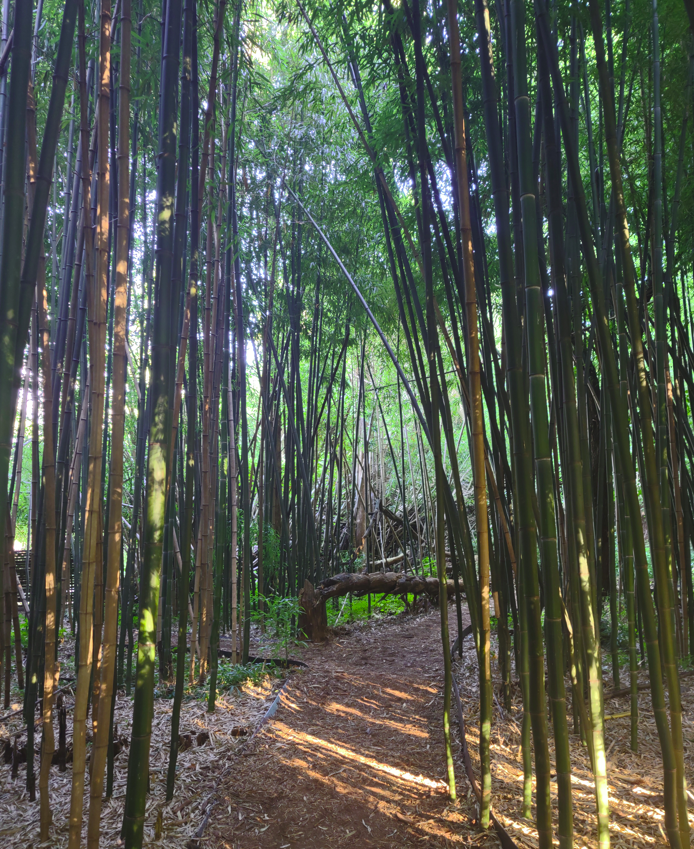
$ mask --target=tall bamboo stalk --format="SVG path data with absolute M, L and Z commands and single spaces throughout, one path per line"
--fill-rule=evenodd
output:
M 492 696 L 489 593 L 490 579 L 489 523 L 486 487 L 484 417 L 482 401 L 476 291 L 470 215 L 470 200 L 460 54 L 460 41 L 457 14 L 457 0 L 448 0 L 448 17 L 455 139 L 455 174 L 460 224 L 465 292 L 467 356 L 468 360 L 469 399 L 472 439 L 473 473 L 481 613 L 479 642 L 481 790 L 480 821 L 483 828 L 489 828 L 491 805 L 491 774 L 490 751 L 492 711 L 493 707 Z
M 524 263 L 525 301 L 529 295 L 536 302 L 526 310 L 527 321 L 534 324 L 528 328 L 528 347 L 541 345 L 538 321 L 541 328 L 542 307 L 537 305 L 537 297 L 541 297 L 538 277 L 535 197 L 532 175 L 530 105 L 527 86 L 527 72 L 524 6 L 519 0 L 511 0 L 511 38 L 514 85 L 517 156 L 516 161 L 519 179 L 519 189 L 523 214 L 522 245 Z M 549 793 L 549 759 L 546 754 L 546 742 L 542 746 L 542 738 L 546 733 L 546 726 L 543 688 L 536 694 L 539 676 L 536 668 L 543 658 L 541 630 L 538 634 L 539 616 L 539 589 L 536 569 L 532 568 L 532 554 L 523 567 L 525 601 L 529 606 L 528 627 L 529 651 L 531 655 L 530 694 L 529 699 L 535 744 L 537 787 L 537 827 L 541 847 L 550 846 L 552 832 Z M 544 401 L 537 398 L 540 391 L 536 381 L 536 398 L 531 396 L 535 417 L 540 414 L 539 407 Z M 530 466 L 524 464 L 524 469 L 518 468 L 518 474 L 531 476 Z M 544 355 L 540 349 L 541 367 L 535 369 L 535 375 L 544 371 Z M 547 514 L 540 528 L 542 536 L 550 531 L 542 525 L 550 523 Z M 541 492 L 541 497 L 547 497 L 547 493 Z M 541 390 L 544 395 L 544 383 Z
M 111 461 L 109 480 L 110 496 L 104 626 L 97 726 L 92 750 L 88 847 L 98 849 L 105 760 L 110 738 L 112 705 L 114 694 L 119 585 L 122 545 L 123 466 L 124 450 L 126 374 L 126 327 L 128 292 L 128 273 L 130 218 L 129 197 L 130 107 L 131 7 L 131 0 L 121 0 L 118 165 L 118 219 L 116 233 L 116 282 L 114 307 L 113 362 L 112 372 Z
M 449 643 L 445 554 L 445 508 L 444 504 L 445 474 L 442 461 L 439 411 L 440 393 L 438 369 L 438 334 L 435 315 L 429 223 L 429 197 L 427 168 L 421 154 L 426 147 L 426 130 L 423 86 L 424 64 L 422 49 L 421 12 L 420 0 L 415 0 L 413 11 L 413 34 L 417 67 L 417 113 L 416 117 L 417 141 L 420 153 L 420 186 L 423 214 L 421 248 L 426 295 L 429 369 L 431 398 L 431 441 L 434 457 L 437 499 L 436 534 L 436 558 L 439 587 L 440 624 L 444 661 L 444 688 L 443 727 L 449 795 L 452 801 L 456 799 L 456 786 L 451 746 L 450 723 L 450 708 L 452 677 Z M 487 573 L 487 589 L 489 581 Z
M 92 234 L 89 207 L 91 193 L 87 157 L 83 158 L 83 194 L 87 301 L 89 314 L 91 421 L 89 444 L 83 557 L 81 581 L 79 624 L 79 660 L 73 724 L 73 765 L 69 828 L 69 849 L 78 849 L 81 838 L 84 778 L 86 762 L 86 726 L 92 670 L 93 636 L 93 597 L 99 538 L 101 534 L 101 491 L 102 438 L 104 407 L 104 366 L 106 323 L 109 170 L 108 165 L 108 122 L 110 75 L 110 0 L 101 0 L 97 159 L 99 172 L 97 186 L 96 274 L 92 272 Z M 83 150 L 87 150 L 87 105 L 84 7 L 82 3 L 79 8 L 79 34 L 81 133 Z
M 688 811 L 689 806 L 684 765 L 684 743 L 682 725 L 682 709 L 675 626 L 675 591 L 673 575 L 672 520 L 668 443 L 669 439 L 667 408 L 667 341 L 665 292 L 663 282 L 663 208 L 662 129 L 660 50 L 658 0 L 653 0 L 652 34 L 653 52 L 653 89 L 654 105 L 653 128 L 654 144 L 653 155 L 653 277 L 656 349 L 657 407 L 656 451 L 658 455 L 660 494 L 659 500 L 652 503 L 651 509 L 660 513 L 663 532 L 663 562 L 660 569 L 656 568 L 657 595 L 663 663 L 668 688 L 670 720 L 676 767 L 677 812 L 682 845 L 687 846 L 690 842 Z
M 175 295 L 171 290 L 172 278 L 174 206 L 176 167 L 176 100 L 178 85 L 181 20 L 181 0 L 167 0 L 167 27 L 163 44 L 159 140 L 159 170 L 157 180 L 157 264 L 153 336 L 153 351 L 150 384 L 152 411 L 147 468 L 145 547 L 141 577 L 137 670 L 123 832 L 126 849 L 142 847 L 152 723 L 157 610 L 159 601 L 159 575 L 163 546 L 166 506 L 166 495 L 172 424 L 171 407 L 175 380 L 173 351 L 175 352 L 177 330 L 172 319 Z
M 27 104 L 31 50 L 32 3 L 20 3 L 16 5 L 12 48 L 12 74 L 7 105 L 7 141 L 5 149 L 2 236 L 3 249 L 0 264 L 0 385 L 5 398 L 12 399 L 15 370 L 15 354 L 18 337 L 17 319 L 19 310 L 25 195 L 25 147 Z M 6 402 L 0 409 L 0 517 L 5 517 L 7 510 L 7 485 L 14 424 L 14 405 Z M 0 563 L 4 563 L 5 534 L 0 534 Z M 0 599 L 4 598 L 4 569 L 0 569 Z
M 578 222 L 594 312 L 603 373 L 612 402 L 616 439 L 625 486 L 634 543 L 634 558 L 640 607 L 646 636 L 652 699 L 663 759 L 665 782 L 666 822 L 668 837 L 673 848 L 681 846 L 677 822 L 676 761 L 665 708 L 660 657 L 654 610 L 650 589 L 643 527 L 640 520 L 641 511 L 635 479 L 634 465 L 630 444 L 626 411 L 619 394 L 619 379 L 602 296 L 603 286 L 595 253 L 582 183 L 555 48 L 551 39 L 544 9 L 538 5 L 537 23 L 541 48 L 547 54 L 553 82 L 554 95 L 558 105 L 570 179 L 574 187 Z M 605 118 L 610 110 L 606 107 Z
M 564 680 L 564 663 L 560 577 L 556 534 L 555 493 L 553 482 L 545 377 L 545 353 L 542 334 L 544 313 L 543 292 L 536 269 L 531 268 L 531 262 L 538 262 L 537 234 L 526 219 L 533 212 L 528 207 L 529 195 L 524 186 L 527 176 L 519 158 L 519 173 L 523 207 L 525 250 L 525 286 L 532 423 L 540 518 L 542 571 L 545 591 L 545 624 L 550 694 L 555 743 L 559 806 L 559 843 L 570 848 L 573 844 L 573 812 L 571 782 L 571 766 Z M 553 284 L 556 291 L 565 284 L 561 188 L 554 120 L 551 104 L 551 91 L 546 63 L 540 58 L 540 78 L 543 130 L 548 175 L 549 201 L 548 211 Z M 563 373 L 564 401 L 570 408 L 573 403 L 573 366 L 570 350 L 570 337 L 567 332 L 562 360 L 569 365 Z M 601 842 L 609 820 L 609 812 L 602 807 L 607 794 L 598 793 L 599 818 L 607 813 L 600 828 Z M 595 786 L 606 789 L 603 774 L 597 774 Z M 561 316 L 568 323 L 568 303 Z
M 177 758 L 181 707 L 184 691 L 191 557 L 191 546 L 193 538 L 193 500 L 195 485 L 195 462 L 197 403 L 197 312 L 199 213 L 197 206 L 197 191 L 191 193 L 191 250 L 189 291 L 190 295 L 187 310 L 190 334 L 187 403 L 186 463 L 185 490 L 181 539 L 182 553 L 181 576 L 179 588 L 179 622 L 177 644 L 176 682 L 171 727 L 171 739 L 167 780 L 167 800 L 173 799 Z M 182 110 L 181 132 L 188 137 L 180 143 L 193 148 L 193 159 L 191 171 L 191 184 L 194 188 L 198 183 L 197 92 L 197 29 L 195 21 L 195 0 L 186 0 L 184 9 L 183 48 L 183 64 L 181 80 L 181 102 Z M 194 640 L 191 635 L 190 656 L 193 661 L 195 652 Z M 192 101 L 192 114 L 189 101 L 187 116 L 183 107 L 186 98 Z
M 40 834 L 42 840 L 48 840 L 52 817 L 49 798 L 49 773 L 55 749 L 53 725 L 53 699 L 59 676 L 60 667 L 57 661 L 57 624 L 56 545 L 55 462 L 52 430 L 53 426 L 51 367 L 50 362 L 50 332 L 48 322 L 48 300 L 45 285 L 45 260 L 42 256 L 39 267 L 37 299 L 38 297 L 42 343 L 43 411 L 44 416 L 43 429 L 44 439 L 43 462 L 44 513 L 45 531 L 45 636 L 44 677 L 42 701 L 43 734 L 41 748 L 41 761 L 39 782 L 40 794 Z

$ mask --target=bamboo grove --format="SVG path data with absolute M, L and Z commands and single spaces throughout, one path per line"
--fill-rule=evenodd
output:
M 688 0 L 588 0 L 580 4 L 516 0 L 390 0 L 323 3 L 318 0 L 2 0 L 0 28 L 0 363 L 1 669 L 6 710 L 14 685 L 22 691 L 27 740 L 26 790 L 39 803 L 42 840 L 52 837 L 51 774 L 63 636 L 74 638 L 75 685 L 69 847 L 99 846 L 102 803 L 113 793 L 113 705 L 118 689 L 133 697 L 122 837 L 127 848 L 143 846 L 155 690 L 163 681 L 174 688 L 166 797 L 175 794 L 181 704 L 188 686 L 207 687 L 209 712 L 215 709 L 221 636 L 230 641 L 235 662 L 248 663 L 252 621 L 269 628 L 277 603 L 335 576 L 391 573 L 427 579 L 439 604 L 445 674 L 443 727 L 449 794 L 457 797 L 451 721 L 451 644 L 470 615 L 480 682 L 480 825 L 489 828 L 494 799 L 491 745 L 495 675 L 507 708 L 517 687 L 523 696 L 521 815 L 534 818 L 541 849 L 573 846 L 571 736 L 583 741 L 593 770 L 598 845 L 610 846 L 609 773 L 604 740 L 605 686 L 630 688 L 631 750 L 639 749 L 638 671 L 645 668 L 661 754 L 667 840 L 674 849 L 690 846 L 680 675 L 694 654 L 694 434 L 690 394 L 694 391 L 692 96 L 694 5 Z M 554 816 L 549 792 L 554 769 L 558 802 Z

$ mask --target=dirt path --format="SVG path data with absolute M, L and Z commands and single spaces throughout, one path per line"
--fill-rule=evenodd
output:
M 439 847 L 463 845 L 499 845 L 494 836 L 480 834 L 474 824 L 475 809 L 470 800 L 455 741 L 460 802 L 450 806 L 446 790 L 442 729 L 442 657 L 438 613 L 416 617 L 395 619 L 353 628 L 349 634 L 323 646 L 310 646 L 303 655 L 310 669 L 292 675 L 284 691 L 279 709 L 220 790 L 217 806 L 203 840 L 204 846 L 231 849 L 320 849 L 327 847 Z

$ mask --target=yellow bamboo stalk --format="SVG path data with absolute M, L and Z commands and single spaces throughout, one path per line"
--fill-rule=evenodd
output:
M 118 603 L 122 534 L 123 466 L 125 417 L 125 388 L 127 364 L 126 345 L 126 328 L 128 289 L 129 205 L 129 147 L 131 28 L 131 0 L 121 0 L 121 60 L 119 94 L 118 186 L 118 218 L 116 240 L 116 286 L 114 296 L 112 436 L 110 479 L 110 497 L 104 627 L 97 721 L 91 764 L 90 804 L 87 846 L 91 849 L 98 849 L 100 837 L 100 822 L 105 764 L 109 740 L 111 707 L 113 702 L 118 618 Z
M 92 411 L 87 482 L 84 551 L 79 619 L 80 635 L 80 651 L 75 700 L 73 734 L 73 768 L 69 824 L 69 849 L 79 849 L 82 825 L 86 755 L 86 725 L 93 654 L 93 597 L 99 538 L 101 534 L 101 479 L 104 406 L 104 361 L 106 342 L 106 315 L 108 256 L 108 214 L 109 180 L 108 149 L 110 84 L 110 43 L 111 21 L 110 0 L 101 0 L 100 39 L 99 97 L 97 118 L 98 128 L 97 136 L 99 177 L 97 188 L 97 239 L 96 276 L 92 267 L 93 241 L 89 218 L 90 178 L 87 157 L 83 157 L 83 184 L 85 235 L 85 275 L 88 299 L 90 358 L 90 386 Z M 82 123 L 81 129 L 83 150 L 87 149 L 87 104 L 85 78 L 84 7 L 80 3 L 79 12 L 80 37 L 79 41 L 81 81 L 80 92 Z
M 448 0 L 448 11 L 455 137 L 455 173 L 459 207 L 465 295 L 469 391 L 469 407 L 471 423 L 473 458 L 473 476 L 478 552 L 479 581 L 481 601 L 480 668 L 480 696 L 481 704 L 480 755 L 482 767 L 480 818 L 481 825 L 486 828 L 489 824 L 491 801 L 491 776 L 489 758 L 489 745 L 492 709 L 489 587 L 490 577 L 488 507 L 487 501 L 484 434 L 484 416 L 482 401 L 477 306 L 470 212 L 470 197 L 466 156 L 465 122 L 463 106 L 459 35 L 457 15 L 457 0 Z

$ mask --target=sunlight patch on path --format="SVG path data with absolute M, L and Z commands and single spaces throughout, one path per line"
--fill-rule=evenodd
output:
M 293 730 L 283 723 L 276 721 L 274 729 L 279 736 L 291 741 L 308 744 L 319 749 L 326 750 L 343 758 L 389 775 L 399 781 L 442 792 L 447 792 L 447 785 L 442 781 L 425 777 L 421 775 L 415 775 L 369 757 L 360 754 L 342 745 L 328 741 L 304 732 Z

